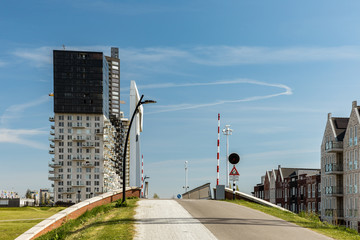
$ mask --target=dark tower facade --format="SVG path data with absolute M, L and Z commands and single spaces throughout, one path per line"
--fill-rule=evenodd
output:
M 109 69 L 108 64 L 102 52 L 71 51 L 61 50 L 53 50 L 54 74 L 54 113 L 76 113 L 99 114 L 103 114 L 109 119 Z

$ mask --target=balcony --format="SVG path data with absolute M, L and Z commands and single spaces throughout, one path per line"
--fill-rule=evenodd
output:
M 54 181 L 59 181 L 63 179 L 62 177 L 55 175 L 49 175 L 48 178 L 49 180 Z
M 53 141 L 60 141 L 64 139 L 62 139 L 58 136 L 52 136 L 54 137 L 49 137 L 49 141 L 55 142 Z
M 325 147 L 325 151 L 328 153 L 332 153 L 341 152 L 343 151 L 343 142 L 333 141 L 329 141 L 331 142 L 326 143 Z
M 55 118 L 53 117 L 49 117 L 49 121 L 52 122 L 56 121 L 55 120 Z
M 85 186 L 83 182 L 81 181 L 74 181 L 72 186 L 77 187 L 84 187 Z
M 85 159 L 85 157 L 81 156 L 75 156 L 71 159 L 77 161 L 84 161 Z
M 52 124 L 50 128 L 54 130 L 55 128 L 54 124 L 53 126 Z
M 73 141 L 85 141 L 86 140 L 85 137 L 81 136 L 74 136 L 73 139 Z
M 71 127 L 76 128 L 85 128 L 85 125 L 84 125 L 80 122 L 76 123 Z
M 49 154 L 55 154 L 55 151 L 53 150 L 49 150 Z
M 343 174 L 343 166 L 339 164 L 329 164 L 325 165 L 325 174 Z
M 55 134 L 55 132 L 51 130 L 50 133 L 50 135 L 54 136 Z
M 104 132 L 100 129 L 95 129 L 95 134 L 97 134 L 102 135 L 103 133 Z
M 91 148 L 96 146 L 94 145 L 96 144 L 92 143 L 87 142 L 87 143 L 82 145 L 83 148 Z
M 49 148 L 55 148 L 55 145 L 53 144 L 48 145 L 51 147 Z
M 52 168 L 58 168 L 64 166 L 58 163 L 49 163 L 48 166 Z
M 49 170 L 49 174 L 54 174 L 55 173 L 54 170 Z
M 340 219 L 340 218 L 344 218 L 344 210 L 340 209 L 325 209 L 324 213 L 325 217 L 330 217 Z
M 340 197 L 343 196 L 343 187 L 333 186 L 329 186 L 331 187 L 325 187 L 325 195 L 330 196 L 336 196 Z
M 95 167 L 94 163 L 91 163 L 87 162 L 83 164 L 82 167 L 87 167 L 87 168 L 91 167 Z

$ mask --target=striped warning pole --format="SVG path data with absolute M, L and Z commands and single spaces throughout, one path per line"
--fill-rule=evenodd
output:
M 141 197 L 143 198 L 144 191 L 143 186 L 144 182 L 143 171 L 143 154 L 142 156 L 142 168 L 141 173 L 142 173 L 141 188 Z
M 220 144 L 219 146 L 220 140 L 220 113 L 218 113 L 218 132 L 217 147 L 217 185 L 219 185 L 219 160 Z

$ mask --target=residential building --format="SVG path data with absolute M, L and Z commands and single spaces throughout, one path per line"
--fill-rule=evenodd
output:
M 114 189 L 120 189 L 122 182 L 120 175 L 122 171 L 121 156 L 121 139 L 123 139 L 124 131 L 122 127 L 121 115 L 119 104 L 120 99 L 118 50 L 112 48 L 112 57 L 107 57 L 101 52 L 54 50 L 53 54 L 54 72 L 54 116 L 49 119 L 52 124 L 50 134 L 50 149 L 49 153 L 53 155 L 52 162 L 48 165 L 51 167 L 49 179 L 54 181 L 54 202 L 77 202 Z
M 265 175 L 261 177 L 261 183 L 254 186 L 254 190 L 253 194 L 254 196 L 265 200 L 290 210 L 291 211 L 298 213 L 302 211 L 309 211 L 319 213 L 321 209 L 320 186 L 321 177 L 320 176 L 320 169 L 292 168 L 283 168 L 279 165 L 277 169 L 266 171 Z M 310 194 L 306 193 L 310 192 Z
M 359 192 L 358 188 L 360 171 L 359 164 L 359 147 L 358 140 L 360 120 L 359 107 L 356 101 L 353 101 L 351 111 L 349 118 L 343 118 L 333 117 L 329 112 L 321 147 L 321 162 L 322 180 L 324 182 L 322 191 L 323 207 L 324 211 L 321 216 L 324 221 L 336 224 L 343 224 L 358 231 L 360 230 L 359 201 Z

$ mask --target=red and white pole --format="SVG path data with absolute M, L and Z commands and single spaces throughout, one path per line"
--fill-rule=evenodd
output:
M 217 184 L 215 185 L 219 185 L 219 162 L 220 146 L 220 113 L 218 113 L 218 132 L 217 147 Z
M 144 187 L 143 189 L 144 184 L 143 169 L 143 154 L 142 157 L 142 171 L 141 169 L 142 174 L 141 187 L 141 196 L 143 199 L 144 191 Z

